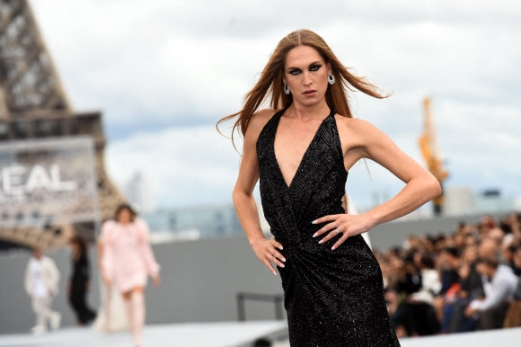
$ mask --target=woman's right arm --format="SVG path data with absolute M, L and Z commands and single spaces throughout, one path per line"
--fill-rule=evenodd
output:
M 244 138 L 243 155 L 238 176 L 237 181 L 232 194 L 234 204 L 238 218 L 247 236 L 252 249 L 261 262 L 276 276 L 276 271 L 271 263 L 283 268 L 285 259 L 279 251 L 282 250 L 282 245 L 278 241 L 266 239 L 261 229 L 257 206 L 253 194 L 254 188 L 259 178 L 259 171 L 256 150 L 256 145 L 257 139 L 262 129 L 266 123 L 273 115 L 273 111 L 267 110 L 262 110 L 253 115 L 250 122 Z
M 114 223 L 114 222 L 109 220 L 105 222 L 102 226 L 102 231 L 98 241 L 98 262 L 103 281 L 105 282 L 105 285 L 109 286 L 111 285 L 112 277 L 113 266 L 112 262 L 109 241 L 108 243 L 110 230 Z

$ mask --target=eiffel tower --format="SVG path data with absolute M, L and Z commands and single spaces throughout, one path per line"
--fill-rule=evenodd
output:
M 0 0 L 0 145 L 13 141 L 22 141 L 46 138 L 88 136 L 94 139 L 96 157 L 95 164 L 99 212 L 101 220 L 109 218 L 117 205 L 124 202 L 122 195 L 109 179 L 104 167 L 104 150 L 106 142 L 103 132 L 101 112 L 74 112 L 68 99 L 52 60 L 43 40 L 29 3 L 25 0 Z M 47 247 L 59 247 L 67 243 L 70 237 L 75 234 L 80 234 L 92 240 L 94 236 L 94 223 L 65 224 L 43 227 L 22 227 L 0 230 L 0 241 L 7 245 L 14 245 Z

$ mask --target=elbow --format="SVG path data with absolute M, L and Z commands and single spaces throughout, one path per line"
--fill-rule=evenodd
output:
M 440 182 L 433 176 L 431 176 L 428 181 L 426 185 L 426 195 L 429 197 L 429 201 L 430 200 L 440 197 L 442 194 L 442 190 Z
M 240 199 L 240 195 L 241 195 L 240 191 L 239 191 L 235 188 L 232 192 L 232 199 L 234 206 L 237 206 L 238 202 Z
M 431 190 L 432 188 L 433 199 L 441 196 L 443 192 L 442 193 L 442 188 L 440 183 L 435 177 L 431 185 L 432 186 Z
M 242 205 L 244 202 L 244 200 L 247 195 L 243 190 L 235 188 L 232 192 L 232 200 L 235 207 L 237 210 L 237 207 Z

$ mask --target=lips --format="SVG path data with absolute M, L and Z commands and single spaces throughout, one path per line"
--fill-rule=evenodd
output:
M 307 96 L 313 96 L 316 92 L 316 90 L 306 90 L 303 94 Z

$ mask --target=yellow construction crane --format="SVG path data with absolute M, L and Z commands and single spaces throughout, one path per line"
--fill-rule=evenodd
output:
M 443 164 L 440 156 L 435 127 L 432 115 L 431 104 L 431 99 L 428 97 L 423 100 L 424 112 L 424 126 L 423 133 L 419 139 L 419 143 L 420 149 L 428 169 L 436 178 L 440 183 L 443 189 L 443 182 L 448 176 L 448 172 L 443 168 Z M 441 215 L 444 200 L 443 195 L 433 200 L 434 210 L 435 215 Z

